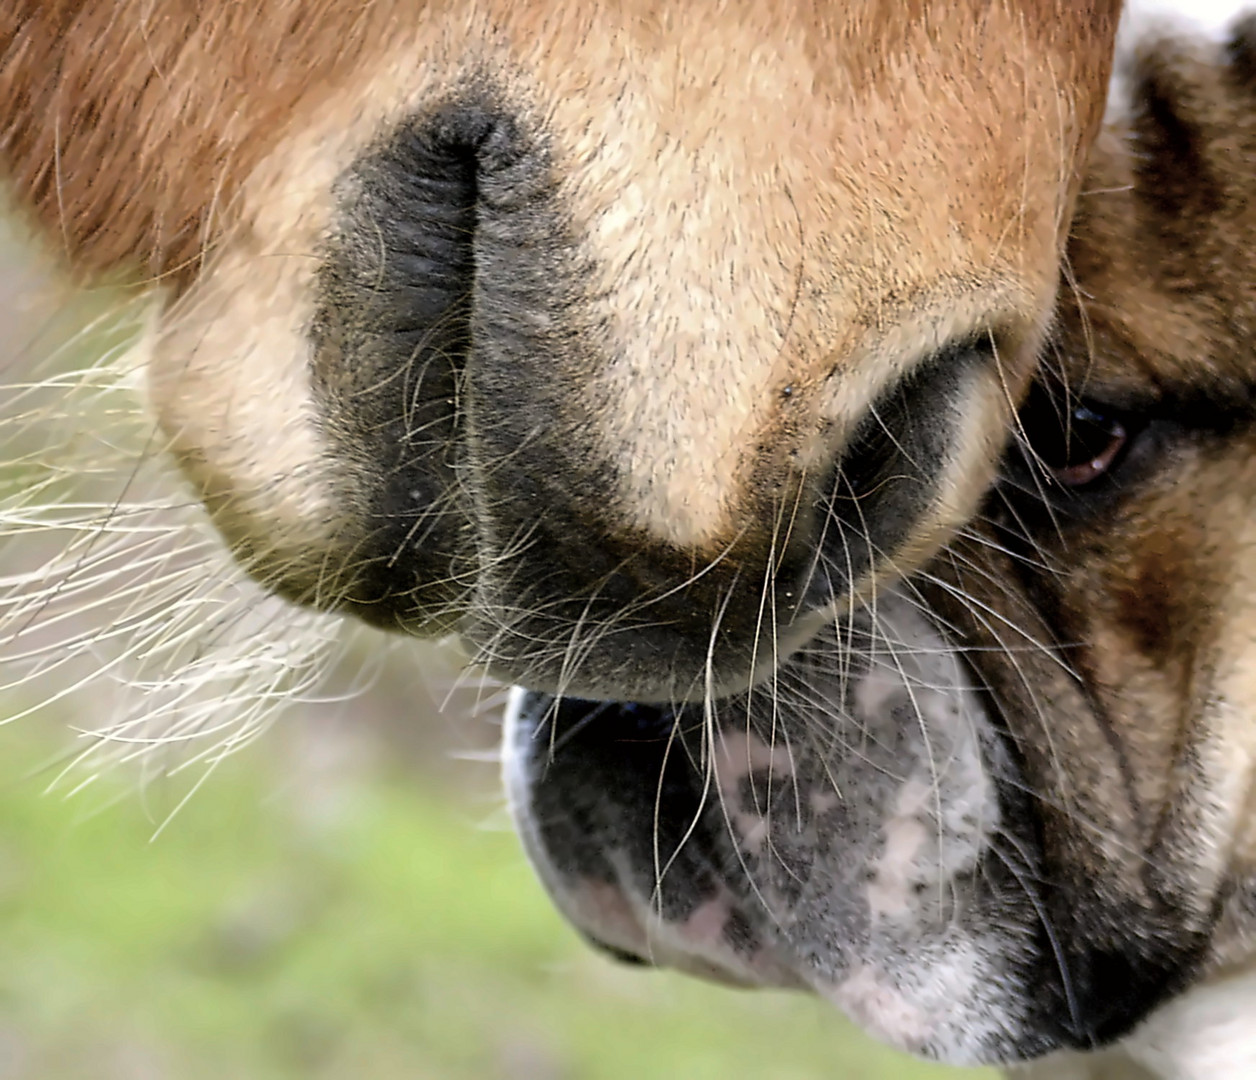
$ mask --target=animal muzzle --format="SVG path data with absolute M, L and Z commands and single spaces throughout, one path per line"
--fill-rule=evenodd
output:
M 346 565 L 346 605 L 371 622 L 416 633 L 458 631 L 493 673 L 530 687 L 590 697 L 674 702 L 741 691 L 824 625 L 828 611 L 892 565 L 898 570 L 928 554 L 968 505 L 954 496 L 957 476 L 986 476 L 999 442 L 971 438 L 972 418 L 990 415 L 976 400 L 995 386 L 992 350 L 981 337 L 952 343 L 892 376 L 867 403 L 826 418 L 821 402 L 843 397 L 838 375 L 808 394 L 785 387 L 770 407 L 750 406 L 731 426 L 744 428 L 725 476 L 686 485 L 686 471 L 702 472 L 695 456 L 729 415 L 711 416 L 687 389 L 727 363 L 728 357 L 685 354 L 683 378 L 663 362 L 641 375 L 638 399 L 617 398 L 597 376 L 632 363 L 593 316 L 600 302 L 586 284 L 597 274 L 549 167 L 548 151 L 501 111 L 462 102 L 415 122 L 357 163 L 340 184 L 341 226 L 328 247 L 314 329 L 314 390 L 337 460 L 353 463 L 357 529 Z M 644 448 L 633 432 L 663 414 L 667 436 Z
M 682 709 L 566 699 L 517 691 L 508 712 L 504 772 L 514 817 L 530 857 L 560 911 L 593 943 L 621 959 L 669 967 L 731 984 L 809 989 L 833 1001 L 881 1037 L 908 1049 L 956 1061 L 998 1060 L 1032 1048 L 1062 991 L 1051 950 L 1033 951 L 1037 898 L 1020 883 L 1038 873 L 1038 839 L 1019 806 L 1022 781 L 962 663 L 909 600 L 886 592 L 876 607 L 821 635 L 776 672 L 775 687 Z

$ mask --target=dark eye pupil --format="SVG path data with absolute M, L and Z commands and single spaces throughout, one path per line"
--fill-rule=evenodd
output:
M 1077 488 L 1089 484 L 1110 470 L 1120 457 L 1129 437 L 1127 426 L 1120 414 L 1091 403 L 1065 402 L 1036 387 L 1021 415 L 1022 427 L 1032 455 L 1062 486 Z

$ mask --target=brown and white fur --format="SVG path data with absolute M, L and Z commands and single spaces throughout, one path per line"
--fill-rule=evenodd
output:
M 1100 133 L 1119 13 L 1117 0 L 745 0 L 730 4 L 644 0 L 266 0 L 246 6 L 184 0 L 11 0 L 0 13 L 0 156 L 20 203 L 79 272 L 141 276 L 160 298 L 145 351 L 148 395 L 169 449 L 247 572 L 287 599 L 419 636 L 458 634 L 486 670 L 519 685 L 509 713 L 506 778 L 523 840 L 555 902 L 591 941 L 620 956 L 739 983 L 810 988 L 902 1048 L 955 1063 L 1029 1061 L 1032 1076 L 1256 1076 L 1256 555 L 1252 329 L 1256 322 L 1256 27 L 1240 26 L 1229 48 L 1163 39 L 1132 61 L 1117 124 Z

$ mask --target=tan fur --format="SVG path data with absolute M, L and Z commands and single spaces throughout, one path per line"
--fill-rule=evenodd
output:
M 390 42 L 427 20 L 464 28 L 478 21 L 474 6 L 418 0 L 373 0 L 365 5 L 334 0 L 285 0 L 253 5 L 178 3 L 154 6 L 143 0 L 16 0 L 0 14 L 0 99 L 8 102 L 1 144 L 15 180 L 49 231 L 59 234 L 76 265 L 101 269 L 142 260 L 156 274 L 186 275 L 198 267 L 204 251 L 228 216 L 238 185 L 291 125 L 335 98 L 346 80 L 372 68 Z M 839 21 L 822 5 L 800 4 L 790 18 L 773 13 L 766 23 L 795 22 L 816 56 L 824 52 L 824 42 L 847 37 L 856 43 L 873 28 L 878 41 L 887 45 L 903 34 L 916 5 L 885 3 L 843 12 Z M 555 18 L 546 3 L 504 4 L 501 14 L 522 34 L 543 42 L 597 25 L 600 16 L 617 10 L 638 27 L 644 44 L 668 38 L 667 17 L 651 4 L 605 10 L 587 4 L 576 17 Z M 1082 82 L 1102 72 L 1102 46 L 1078 31 L 1093 18 L 1090 5 L 1069 5 L 1059 22 L 1053 5 L 1034 0 L 1015 9 L 1029 40 L 1056 39 L 1064 56 L 1080 45 L 1075 61 Z M 870 69 L 853 72 L 854 84 L 872 82 L 883 57 L 879 48 L 857 54 Z M 492 5 L 485 5 L 494 32 Z

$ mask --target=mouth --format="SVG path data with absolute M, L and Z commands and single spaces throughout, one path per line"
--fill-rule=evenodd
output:
M 828 628 L 759 686 L 739 695 L 674 706 L 579 700 L 517 689 L 507 720 L 506 778 L 514 815 L 529 855 L 557 907 L 588 940 L 614 955 L 738 985 L 811 990 L 834 1002 L 867 1029 L 901 1048 L 954 1062 L 994 1060 L 1023 1054 L 1037 918 L 1033 888 L 1039 857 L 1034 829 L 1024 827 L 1023 784 L 1009 747 L 962 657 L 930 617 L 906 593 L 882 593 L 872 607 Z

